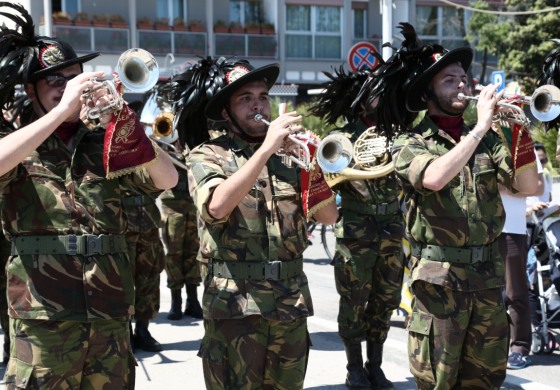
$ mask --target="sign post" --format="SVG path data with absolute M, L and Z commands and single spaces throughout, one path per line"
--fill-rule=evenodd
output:
M 356 71 L 364 67 L 368 68 L 373 69 L 378 65 L 378 59 L 371 53 L 377 52 L 376 48 L 372 43 L 368 42 L 359 42 L 354 45 L 350 48 L 348 55 L 348 63 L 352 71 Z

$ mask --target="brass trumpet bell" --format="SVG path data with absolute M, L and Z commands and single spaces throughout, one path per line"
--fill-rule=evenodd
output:
M 140 93 L 148 91 L 157 83 L 159 76 L 159 68 L 157 62 L 152 54 L 143 49 L 137 48 L 133 48 L 124 52 L 119 58 L 116 70 L 121 81 L 125 88 L 131 92 Z
M 171 144 L 178 139 L 178 132 L 174 130 L 173 122 L 174 116 L 169 108 L 164 107 L 160 108 L 157 102 L 157 93 L 152 93 L 146 101 L 143 107 L 140 117 L 140 121 L 144 126 L 146 134 L 160 143 L 167 144 Z
M 322 170 L 327 173 L 333 173 L 340 172 L 351 163 L 353 156 L 353 147 L 352 143 L 348 138 L 341 134 L 332 134 L 324 138 L 319 145 L 317 152 L 317 161 Z
M 536 119 L 542 122 L 547 122 L 554 119 L 560 115 L 560 89 L 553 85 L 543 85 L 535 90 L 531 98 L 531 104 L 530 106 L 531 112 Z

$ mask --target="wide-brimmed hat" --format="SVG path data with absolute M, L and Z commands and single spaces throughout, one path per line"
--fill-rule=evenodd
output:
M 263 66 L 255 69 L 251 64 L 245 64 L 236 66 L 225 74 L 225 79 L 226 85 L 211 98 L 206 107 L 205 111 L 206 117 L 212 120 L 219 121 L 225 120 L 221 114 L 222 110 L 228 102 L 232 94 L 241 87 L 251 82 L 259 80 L 263 80 L 269 89 L 274 85 L 279 74 L 279 64 L 275 63 Z
M 70 44 L 57 38 L 43 37 L 38 37 L 36 54 L 33 58 L 27 76 L 27 82 L 33 82 L 57 71 L 68 67 L 75 64 L 82 64 L 100 55 L 99 52 L 89 54 L 82 56 L 78 56 Z
M 407 109 L 413 112 L 417 112 L 427 109 L 427 103 L 423 98 L 430 82 L 435 75 L 450 64 L 456 63 L 460 63 L 462 67 L 466 72 L 470 66 L 473 58 L 473 52 L 471 48 L 467 47 L 462 47 L 448 51 L 442 48 L 443 51 L 434 53 L 430 56 L 425 58 L 420 65 L 420 67 L 426 69 L 419 74 L 416 79 L 412 80 L 406 94 L 406 105 Z

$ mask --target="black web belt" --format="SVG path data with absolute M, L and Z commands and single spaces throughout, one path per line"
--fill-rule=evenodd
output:
M 411 242 L 411 252 L 412 256 L 433 261 L 441 261 L 455 263 L 469 264 L 488 261 L 494 257 L 499 252 L 498 241 L 493 241 L 495 242 L 486 245 L 478 246 L 452 247 L 432 245 L 415 242 Z

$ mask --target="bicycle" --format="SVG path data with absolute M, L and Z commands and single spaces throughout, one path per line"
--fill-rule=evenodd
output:
M 335 225 L 331 225 L 321 224 L 314 221 L 310 221 L 307 225 L 307 234 L 310 235 L 314 232 L 317 227 L 317 225 L 321 225 L 320 233 L 321 241 L 323 247 L 329 260 L 332 260 L 334 255 L 335 249 L 335 245 L 336 241 L 334 237 L 334 233 Z

